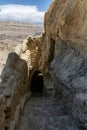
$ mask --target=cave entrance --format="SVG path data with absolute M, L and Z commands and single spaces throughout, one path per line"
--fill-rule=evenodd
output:
M 40 71 L 36 70 L 38 71 L 35 71 L 32 77 L 30 87 L 30 88 L 33 96 L 37 95 L 35 96 L 41 96 L 43 93 L 43 75 Z

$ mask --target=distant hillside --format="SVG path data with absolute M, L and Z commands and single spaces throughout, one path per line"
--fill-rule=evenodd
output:
M 23 41 L 24 38 L 29 35 L 36 36 L 41 35 L 43 31 L 43 25 L 39 24 L 26 23 L 22 23 L 14 21 L 0 21 L 0 42 L 5 42 L 3 43 L 10 41 L 18 42 Z

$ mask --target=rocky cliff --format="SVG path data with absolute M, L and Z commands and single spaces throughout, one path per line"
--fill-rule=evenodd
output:
M 55 97 L 63 102 L 68 113 L 72 116 L 74 120 L 77 124 L 79 128 L 79 129 L 86 130 L 87 128 L 87 51 L 86 53 L 87 47 L 87 0 L 74 0 L 76 1 L 70 0 L 54 0 L 50 7 L 46 13 L 45 15 L 44 28 L 45 32 L 44 33 L 41 37 L 35 38 L 30 37 L 25 40 L 22 45 L 19 45 L 16 49 L 16 53 L 9 54 L 9 56 L 5 67 L 3 71 L 2 70 L 1 86 L 5 86 L 0 88 L 3 90 L 3 94 L 4 94 L 4 90 L 7 89 L 11 88 L 10 91 L 10 96 L 12 100 L 11 101 L 14 101 L 14 97 L 15 91 L 18 92 L 16 96 L 19 102 L 20 96 L 17 95 L 22 95 L 29 91 L 29 83 L 35 70 L 38 70 L 42 72 L 44 76 L 44 92 L 48 95 L 52 97 Z M 11 110 L 16 109 L 16 105 L 19 104 L 15 100 L 16 104 Z M 6 90 L 5 96 L 9 97 L 9 93 L 7 93 L 8 91 Z M 2 109 L 3 111 L 3 106 Z M 6 112 L 5 115 L 6 117 Z M 3 117 L 4 113 L 2 116 Z
M 86 116 L 87 110 L 87 60 L 87 11 L 87 1 L 85 0 L 74 0 L 76 1 L 70 0 L 62 0 L 64 1 L 58 0 L 54 0 L 52 4 L 48 10 L 45 15 L 45 20 L 44 24 L 45 28 L 45 33 L 43 36 L 43 44 L 42 55 L 40 65 L 41 69 L 45 71 L 46 75 L 46 79 L 48 83 L 48 84 L 49 85 L 44 87 L 49 91 L 50 91 L 49 86 L 51 86 L 51 90 L 53 89 L 54 94 L 60 98 L 65 102 L 65 104 L 69 111 L 81 128 L 86 129 L 87 129 L 87 114 Z M 51 83 L 50 81 L 47 75 L 50 75 Z

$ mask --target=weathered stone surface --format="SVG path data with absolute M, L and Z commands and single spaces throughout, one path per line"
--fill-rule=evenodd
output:
M 28 101 L 24 110 L 24 111 L 20 124 L 19 130 L 37 130 L 35 129 L 42 130 L 65 130 L 63 129 L 70 130 L 79 130 L 75 123 L 73 121 L 71 117 L 66 113 L 63 105 L 61 101 L 61 103 L 52 99 L 50 99 L 41 97 L 39 98 L 31 98 L 31 101 Z
M 87 87 L 86 79 L 87 79 L 87 32 L 87 10 L 86 5 L 87 7 L 87 1 L 85 0 L 74 0 L 76 1 L 70 0 L 54 0 L 47 12 L 46 11 L 44 24 L 45 26 L 45 32 L 43 36 L 43 40 L 42 53 L 40 63 L 39 65 L 43 72 L 48 74 L 52 78 L 54 78 L 50 81 L 54 82 L 52 88 L 54 88 L 55 88 L 55 92 L 54 89 L 53 89 L 53 93 L 64 101 L 68 109 L 68 112 L 72 114 L 74 118 L 77 123 L 82 128 L 87 129 L 87 128 L 86 124 L 87 120 L 86 116 L 87 110 L 86 106 L 84 106 L 84 102 L 86 101 Z M 52 82 L 48 87 L 49 89 L 49 86 L 52 86 Z
M 4 96 L 0 96 L 0 129 L 3 130 L 4 130 L 5 124 L 5 117 L 4 110 L 5 100 Z
M 5 99 L 4 108 L 3 112 L 5 113 L 5 118 L 3 119 L 6 119 L 6 123 L 5 126 L 8 127 L 9 127 L 9 125 L 10 121 L 14 118 L 16 107 L 19 102 L 21 96 L 22 96 L 27 92 L 28 88 L 27 89 L 28 73 L 28 69 L 27 64 L 24 60 L 20 59 L 20 57 L 15 53 L 13 52 L 9 54 L 8 57 L 5 68 L 3 70 L 1 76 L 0 92 L 2 94 Z
M 16 49 L 16 53 L 10 53 L 6 65 L 3 71 L 2 72 L 1 79 L 1 83 L 0 94 L 2 94 L 6 97 L 5 110 L 5 114 L 6 118 L 11 117 L 11 119 L 9 118 L 11 121 L 14 114 L 15 109 L 20 98 L 27 90 L 27 84 L 28 78 L 31 79 L 32 75 L 35 70 L 39 70 L 43 73 L 44 77 L 44 91 L 48 94 L 52 96 L 52 97 L 55 96 L 63 102 L 67 109 L 68 113 L 72 115 L 74 120 L 78 124 L 79 128 L 86 129 L 87 129 L 87 80 L 86 82 L 87 76 L 87 0 L 74 0 L 76 1 L 70 0 L 54 0 L 52 4 L 48 10 L 45 15 L 45 20 L 44 25 L 45 31 L 42 37 L 35 38 L 29 37 L 28 38 L 24 40 L 23 44 L 20 44 Z
M 87 1 L 85 0 L 74 0 L 76 1 L 70 0 L 64 0 L 62 1 L 54 0 L 51 6 L 48 10 L 45 16 L 45 32 L 49 35 L 53 35 L 51 36 L 57 37 L 57 34 L 60 38 L 61 39 L 65 41 L 66 40 L 70 40 L 70 41 L 74 40 L 78 37 L 79 38 L 85 38 L 87 34 L 86 25 L 87 27 L 87 17 L 86 19 L 87 13 L 86 15 L 87 9 Z
M 32 36 L 28 37 L 24 40 L 22 44 L 17 47 L 16 47 L 15 51 L 19 56 L 20 54 L 21 59 L 23 59 L 27 62 L 28 68 L 28 70 L 32 70 L 32 68 L 37 68 L 38 66 L 38 62 L 40 58 L 41 50 L 41 45 L 42 37 L 30 37 Z
M 3 106 L 4 106 L 3 110 L 4 116 L 5 114 L 4 118 L 6 121 L 4 127 L 5 127 L 9 128 L 10 124 L 11 121 L 15 119 L 15 114 L 16 108 L 18 105 L 21 98 L 24 95 L 29 91 L 28 84 L 30 74 L 29 71 L 33 69 L 31 68 L 37 68 L 38 66 L 38 60 L 40 56 L 41 50 L 40 48 L 41 44 L 41 37 L 36 38 L 30 37 L 28 37 L 28 38 L 24 40 L 23 44 L 21 44 L 17 47 L 15 52 L 9 53 L 6 63 L 6 64 L 3 70 L 2 69 L 1 77 L 0 90 L 0 94 L 2 94 L 5 99 L 5 102 Z M 3 120 L 2 116 L 1 117 Z

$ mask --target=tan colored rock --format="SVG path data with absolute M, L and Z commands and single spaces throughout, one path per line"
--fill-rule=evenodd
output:
M 28 71 L 30 69 L 31 71 L 31 69 L 36 67 L 37 69 L 39 61 L 40 57 L 39 59 L 41 52 L 41 45 L 42 37 L 34 37 L 30 36 L 26 38 L 20 46 L 19 44 L 17 48 L 16 46 L 15 52 L 20 56 L 20 58 L 26 61 L 28 67 Z
M 66 0 L 60 1 L 54 0 L 52 4 L 48 10 L 45 15 L 45 21 L 44 23 L 45 27 L 45 31 L 48 38 L 49 36 L 49 41 L 51 37 L 52 38 L 56 41 L 57 41 L 57 45 L 59 43 L 58 40 L 59 38 L 67 44 L 71 45 L 76 49 L 86 56 L 87 56 L 87 25 L 87 0 L 74 0 L 76 1 L 70 0 Z
M 87 12 L 86 14 L 87 10 L 87 0 L 74 0 L 76 1 L 70 0 L 61 0 L 63 1 L 54 0 L 51 6 L 48 10 L 45 16 L 45 31 L 47 34 L 52 36 L 53 37 L 57 36 L 57 34 L 60 38 L 61 39 L 67 41 L 65 40 L 69 40 L 73 41 L 72 40 L 77 38 L 78 37 L 83 38 L 87 36 Z

